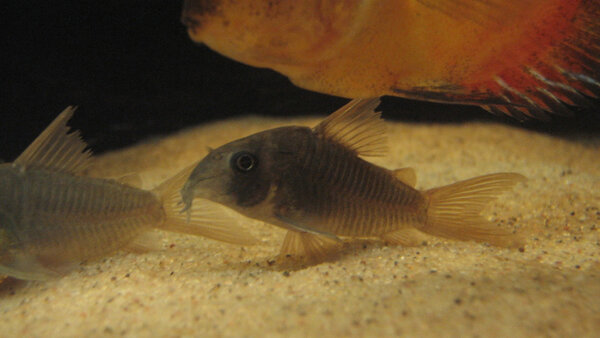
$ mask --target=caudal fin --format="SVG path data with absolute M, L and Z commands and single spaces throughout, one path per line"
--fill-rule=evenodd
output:
M 515 173 L 497 173 L 477 177 L 442 187 L 429 190 L 425 192 L 429 200 L 429 205 L 427 213 L 427 221 L 423 228 L 418 229 L 431 235 L 460 240 L 473 240 L 481 242 L 487 242 L 493 245 L 508 247 L 518 247 L 523 244 L 519 237 L 491 223 L 483 218 L 480 213 L 484 207 L 501 193 L 510 189 L 516 184 L 525 180 L 525 176 Z
M 206 200 L 202 200 L 195 203 L 187 213 L 182 213 L 181 196 L 179 191 L 193 169 L 195 165 L 183 170 L 178 174 L 159 185 L 154 191 L 163 202 L 163 207 L 167 217 L 166 221 L 160 229 L 163 230 L 205 237 L 229 243 L 243 245 L 249 245 L 256 244 L 257 240 L 244 229 L 238 225 L 241 218 L 221 205 Z

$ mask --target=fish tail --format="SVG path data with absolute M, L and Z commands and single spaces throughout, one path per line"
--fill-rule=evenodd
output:
M 425 192 L 429 202 L 427 213 L 427 220 L 420 230 L 431 235 L 460 240 L 471 240 L 489 243 L 493 245 L 507 247 L 520 247 L 524 244 L 519 237 L 499 227 L 484 219 L 480 214 L 484 207 L 501 193 L 508 190 L 518 183 L 525 180 L 525 176 L 515 173 L 496 173 L 477 177 L 442 187 L 429 190 Z
M 205 237 L 233 244 L 246 245 L 256 244 L 257 240 L 244 229 L 238 225 L 242 219 L 232 212 L 220 205 L 206 200 L 199 201 L 189 208 L 185 213 L 181 211 L 182 207 L 181 195 L 179 191 L 195 166 L 195 164 L 183 170 L 154 189 L 153 192 L 161 199 L 166 218 L 165 222 L 159 227 L 162 230 Z

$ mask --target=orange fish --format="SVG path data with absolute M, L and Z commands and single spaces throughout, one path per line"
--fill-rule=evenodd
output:
M 590 98 L 600 97 L 600 0 L 315 0 L 244 1 L 224 0 L 185 0 L 182 18 L 191 38 L 228 57 L 252 66 L 271 68 L 287 76 L 296 86 L 324 93 L 351 98 L 364 98 L 385 95 L 440 102 L 478 105 L 493 113 L 510 115 L 520 119 L 529 117 L 546 118 L 549 113 L 570 114 L 569 106 L 591 105 Z

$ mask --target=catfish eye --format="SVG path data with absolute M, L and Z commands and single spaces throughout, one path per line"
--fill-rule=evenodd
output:
M 249 172 L 255 169 L 258 163 L 257 159 L 253 154 L 246 152 L 239 152 L 234 155 L 231 160 L 231 164 L 234 169 L 240 172 Z

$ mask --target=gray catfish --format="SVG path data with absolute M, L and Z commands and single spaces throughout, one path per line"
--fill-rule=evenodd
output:
M 378 238 L 392 243 L 408 245 L 418 242 L 423 233 L 459 240 L 475 240 L 502 246 L 520 246 L 520 238 L 487 221 L 479 215 L 481 210 L 500 193 L 509 189 L 525 178 L 518 173 L 496 173 L 473 178 L 442 187 L 423 191 L 414 188 L 416 178 L 413 169 L 389 170 L 366 161 L 361 157 L 385 155 L 386 149 L 385 126 L 379 112 L 373 111 L 379 103 L 379 99 L 363 99 L 352 101 L 328 117 L 314 128 L 294 126 L 271 129 L 231 142 L 211 151 L 193 170 L 181 193 L 186 207 L 190 209 L 195 196 L 222 204 L 245 215 L 288 230 L 280 254 L 299 257 L 318 258 L 336 249 L 343 238 Z
M 189 174 L 192 166 L 150 191 L 140 189 L 108 179 L 84 177 L 80 175 L 90 162 L 91 155 L 76 131 L 68 134 L 67 122 L 75 110 L 69 106 L 50 125 L 14 162 L 0 165 L 0 274 L 22 279 L 41 280 L 62 274 L 82 261 L 108 254 L 122 248 L 135 250 L 148 249 L 153 246 L 145 235 L 154 228 L 169 231 L 198 235 L 236 244 L 249 244 L 255 242 L 244 230 L 230 224 L 235 218 L 228 219 L 205 204 L 193 209 L 189 221 L 179 211 L 179 190 Z

